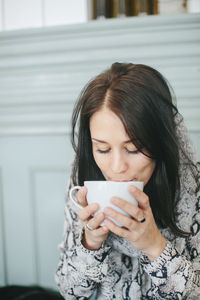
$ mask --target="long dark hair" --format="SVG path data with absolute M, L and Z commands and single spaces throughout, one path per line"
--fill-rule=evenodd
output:
M 188 234 L 176 226 L 176 211 L 177 199 L 179 199 L 180 186 L 179 173 L 179 151 L 180 147 L 179 140 L 176 133 L 175 116 L 179 113 L 172 99 L 172 90 L 164 77 L 156 70 L 148 66 L 140 64 L 136 64 L 114 63 L 111 68 L 102 73 L 89 82 L 82 92 L 75 106 L 72 116 L 72 132 L 71 139 L 73 147 L 75 151 L 75 160 L 72 175 L 74 184 L 83 185 L 85 180 L 106 180 L 95 162 L 92 151 L 92 147 L 89 124 L 90 118 L 95 112 L 99 110 L 105 105 L 111 110 L 118 115 L 121 120 L 128 135 L 138 150 L 142 152 L 144 148 L 149 156 L 156 161 L 156 167 L 147 185 L 145 186 L 144 191 L 149 197 L 152 210 L 157 224 L 162 228 L 168 227 L 176 235 L 184 236 Z

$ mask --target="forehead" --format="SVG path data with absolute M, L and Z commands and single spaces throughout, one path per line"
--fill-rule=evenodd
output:
M 90 129 L 91 135 L 93 138 L 102 139 L 118 138 L 118 139 L 126 141 L 130 139 L 128 135 L 125 130 L 124 126 L 122 122 L 118 116 L 108 108 L 105 107 L 100 110 L 96 112 L 91 116 L 90 121 Z

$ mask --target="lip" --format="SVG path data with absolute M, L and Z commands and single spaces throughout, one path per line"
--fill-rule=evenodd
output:
M 113 181 L 120 182 L 128 182 L 133 180 L 115 180 Z
M 133 181 L 137 181 L 137 179 L 135 177 L 134 179 L 126 180 L 114 180 L 112 181 L 121 182 L 126 182 Z

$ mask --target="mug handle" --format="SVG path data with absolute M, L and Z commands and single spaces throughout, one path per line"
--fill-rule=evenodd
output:
M 75 205 L 80 209 L 84 208 L 79 204 L 78 203 L 73 197 L 73 191 L 76 190 L 80 190 L 81 188 L 81 186 L 75 186 L 70 189 L 70 193 L 69 194 L 70 198 Z

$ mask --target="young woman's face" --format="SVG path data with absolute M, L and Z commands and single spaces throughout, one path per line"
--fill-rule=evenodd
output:
M 106 180 L 115 181 L 143 181 L 145 186 L 150 179 L 155 167 L 155 161 L 146 156 L 137 150 L 136 146 L 131 141 L 124 128 L 123 124 L 117 115 L 107 108 L 105 107 L 93 114 L 90 120 L 90 128 L 92 143 L 93 155 L 96 163 L 100 169 Z

